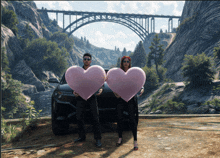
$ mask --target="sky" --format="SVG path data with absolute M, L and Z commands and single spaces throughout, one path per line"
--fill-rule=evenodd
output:
M 185 1 L 34 1 L 39 9 L 43 7 L 47 9 L 73 11 L 105 12 L 110 13 L 131 13 L 153 15 L 164 15 L 181 16 Z M 131 51 L 133 52 L 137 44 L 141 40 L 139 36 L 130 29 L 120 24 L 115 23 L 111 22 L 96 22 L 84 26 L 75 31 L 73 35 L 79 38 L 84 37 L 92 44 L 98 47 L 115 50 L 115 46 L 120 49 L 121 52 L 125 47 L 127 51 Z M 155 32 L 158 34 L 161 28 L 163 31 L 168 30 L 168 19 L 159 18 L 155 18 Z M 58 13 L 58 24 L 62 29 L 63 25 L 63 15 Z M 48 13 L 49 19 L 56 19 L 56 13 Z M 65 27 L 69 25 L 69 16 L 65 16 Z M 174 28 L 178 27 L 178 20 L 174 18 L 173 23 Z M 71 16 L 72 22 L 77 18 L 75 16 Z M 78 15 L 77 19 L 79 19 Z

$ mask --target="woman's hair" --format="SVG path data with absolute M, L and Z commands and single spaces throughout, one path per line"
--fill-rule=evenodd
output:
M 128 58 L 130 62 L 129 64 L 129 68 L 131 68 L 131 58 L 128 56 L 123 56 L 121 59 L 120 68 L 124 70 L 123 62 L 125 58 Z

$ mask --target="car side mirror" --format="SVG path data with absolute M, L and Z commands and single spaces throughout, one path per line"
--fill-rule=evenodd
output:
M 48 81 L 50 83 L 59 83 L 59 80 L 56 78 L 49 78 Z

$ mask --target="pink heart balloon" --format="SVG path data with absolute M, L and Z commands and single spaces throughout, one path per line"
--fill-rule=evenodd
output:
M 144 84 L 146 79 L 146 75 L 144 71 L 141 68 L 137 67 L 131 67 L 133 68 L 129 68 L 126 73 L 120 68 L 113 68 L 108 71 L 107 75 L 107 79 L 106 81 L 110 89 L 114 92 L 121 96 L 121 98 L 125 100 L 127 102 L 140 91 L 141 88 Z
M 92 65 L 94 66 L 91 66 L 86 70 L 78 66 L 72 66 L 68 68 L 65 74 L 65 78 L 67 83 L 70 87 L 72 89 L 77 93 L 85 100 L 89 99 L 104 83 L 105 82 L 106 74 L 105 70 L 100 66 L 96 65 Z

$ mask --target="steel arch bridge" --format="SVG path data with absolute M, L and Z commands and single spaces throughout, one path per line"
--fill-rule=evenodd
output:
M 120 24 L 130 29 L 138 35 L 143 42 L 149 34 L 153 32 L 155 32 L 155 18 L 168 18 L 168 32 L 171 32 L 173 28 L 173 20 L 174 18 L 178 19 L 178 26 L 180 21 L 181 16 L 176 16 L 156 15 L 136 14 L 113 13 L 97 12 L 92 12 L 72 11 L 51 10 L 48 10 L 43 8 L 41 9 L 37 9 L 38 12 L 49 13 L 56 13 L 56 21 L 58 21 L 58 13 L 62 13 L 63 15 L 63 32 L 65 32 L 69 29 L 70 30 L 68 34 L 68 36 L 69 36 L 77 30 L 82 27 L 89 24 L 97 22 L 111 22 Z M 64 27 L 65 20 L 64 15 L 69 15 L 69 25 L 66 27 Z M 76 16 L 76 20 L 72 22 L 71 21 L 71 16 Z M 151 17 L 151 31 L 150 33 L 149 26 L 149 20 Z M 81 17 L 77 19 L 77 15 Z M 171 22 L 171 27 L 170 24 L 170 20 Z
M 130 19 L 126 17 L 107 16 L 105 16 L 99 15 L 96 15 L 92 16 L 85 16 L 77 20 L 70 24 L 63 30 L 64 32 L 72 26 L 73 30 L 67 35 L 70 35 L 78 29 L 85 25 L 96 22 L 112 22 L 117 23 L 123 25 L 127 27 L 133 31 L 144 41 L 144 40 L 148 35 L 149 34 L 147 30 L 146 30 L 139 24 L 132 19 Z

